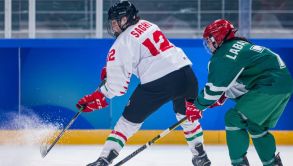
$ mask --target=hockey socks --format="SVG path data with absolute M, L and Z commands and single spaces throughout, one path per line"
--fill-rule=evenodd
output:
M 189 121 L 185 121 L 185 122 L 181 124 L 182 129 L 183 127 L 184 135 L 191 151 L 193 155 L 198 155 L 198 152 L 194 149 L 195 145 L 199 143 L 203 143 L 203 132 L 201 127 L 198 121 L 193 122 L 193 123 Z M 185 117 L 186 116 L 178 113 L 176 115 L 177 120 L 179 121 Z
M 104 146 L 101 154 L 100 157 L 107 157 L 109 154 L 111 150 L 115 150 L 118 154 L 124 146 L 128 139 L 129 138 L 139 130 L 142 124 L 143 123 L 137 124 L 138 123 L 133 123 L 129 121 L 122 116 L 121 116 L 114 128 L 114 129 L 108 137 Z

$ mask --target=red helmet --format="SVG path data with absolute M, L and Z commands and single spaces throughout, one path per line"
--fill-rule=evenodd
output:
M 203 38 L 206 40 L 211 39 L 209 40 L 213 42 L 213 46 L 215 47 L 216 50 L 225 40 L 228 40 L 235 37 L 235 32 L 236 34 L 237 29 L 235 29 L 232 23 L 224 19 L 219 19 L 217 20 L 216 20 L 207 26 L 206 27 L 203 34 Z

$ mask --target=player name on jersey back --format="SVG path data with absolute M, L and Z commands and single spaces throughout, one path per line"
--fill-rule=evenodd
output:
M 137 38 L 139 38 L 141 34 L 142 34 L 146 31 L 148 31 L 146 30 L 152 26 L 153 25 L 148 22 L 144 21 L 135 26 L 131 32 L 131 36 L 132 35 Z

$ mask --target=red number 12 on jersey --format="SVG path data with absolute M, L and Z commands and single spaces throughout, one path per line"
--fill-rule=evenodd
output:
M 153 39 L 156 44 L 158 44 L 162 38 L 164 40 L 160 43 L 159 47 L 159 51 L 156 47 L 148 37 L 142 44 L 147 47 L 150 52 L 152 55 L 153 56 L 157 56 L 160 52 L 160 51 L 163 52 L 170 48 L 174 47 L 173 46 L 161 31 L 158 30 L 153 33 Z

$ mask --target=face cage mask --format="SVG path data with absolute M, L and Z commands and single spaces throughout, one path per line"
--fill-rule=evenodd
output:
M 114 20 L 116 20 L 118 24 L 118 25 L 121 30 L 121 32 L 120 33 L 116 32 L 113 31 L 112 25 L 111 21 L 113 20 L 108 20 L 107 28 L 108 34 L 109 34 L 114 37 L 116 38 L 131 25 L 132 25 L 132 20 L 130 20 L 131 16 L 127 16 L 127 22 L 123 25 L 121 25 L 121 21 L 122 17 L 119 19 L 120 18 Z
M 208 41 L 205 39 L 203 39 L 203 44 L 205 49 L 209 55 L 213 55 L 213 52 L 212 52 L 210 47 L 209 46 Z
M 112 22 L 111 24 L 112 20 L 108 20 L 107 26 L 107 30 L 108 34 L 116 38 L 120 35 L 123 31 L 121 27 L 121 20 L 116 19 L 117 22 L 119 27 L 122 31 L 119 33 L 120 32 L 115 32 L 112 27 Z

